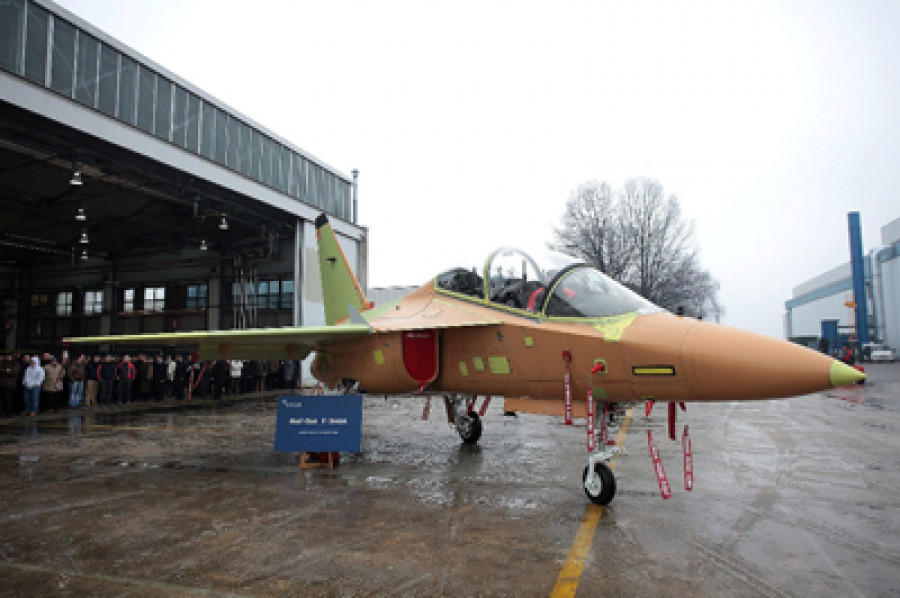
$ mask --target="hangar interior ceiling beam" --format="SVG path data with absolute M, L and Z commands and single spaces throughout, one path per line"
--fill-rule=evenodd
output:
M 123 260 L 144 259 L 158 261 L 163 254 L 177 255 L 185 248 L 197 248 L 203 240 L 218 254 L 259 259 L 268 253 L 271 235 L 292 236 L 296 216 L 122 148 L 1 101 L 0 104 L 0 241 L 0 263 L 33 266 L 59 264 L 61 256 L 79 256 L 85 248 L 92 258 Z M 82 185 L 72 185 L 73 167 L 80 165 Z M 84 211 L 86 221 L 75 220 L 79 209 Z M 223 215 L 228 223 L 227 230 L 219 229 Z M 84 232 L 88 238 L 88 244 L 79 243 Z

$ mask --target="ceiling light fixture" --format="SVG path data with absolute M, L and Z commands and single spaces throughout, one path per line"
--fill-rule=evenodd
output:
M 86 249 L 83 249 L 81 253 L 80 258 L 82 261 L 86 261 L 88 258 L 88 253 Z
M 89 242 L 88 233 L 86 228 L 83 228 L 79 239 L 79 243 L 82 244 L 88 244 Z
M 77 210 L 75 217 L 75 220 L 78 221 L 83 222 L 87 220 L 86 215 L 84 210 L 83 207 L 79 207 Z
M 83 165 L 77 161 L 73 161 L 73 172 L 72 177 L 70 180 L 70 185 L 77 186 L 81 186 L 83 183 L 81 170 Z
M 219 230 L 223 231 L 228 230 L 229 225 L 228 224 L 226 217 L 223 215 L 220 220 L 219 224 L 218 225 Z
M 205 239 L 202 239 L 199 248 L 202 251 L 207 251 L 208 249 L 207 243 Z

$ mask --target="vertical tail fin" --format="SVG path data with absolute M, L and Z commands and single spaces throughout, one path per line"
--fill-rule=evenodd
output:
M 329 222 L 324 212 L 315 221 L 318 246 L 319 264 L 324 301 L 326 324 L 332 325 L 350 316 L 350 306 L 360 313 L 374 306 L 367 300 L 353 272 Z

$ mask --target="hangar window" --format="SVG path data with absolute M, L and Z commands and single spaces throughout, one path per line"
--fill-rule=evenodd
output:
M 6 2 L 0 2 L 0 67 L 15 73 L 20 73 L 22 40 L 22 21 L 24 14 L 24 0 L 11 0 Z
M 215 115 L 216 111 L 213 106 L 203 101 L 201 112 L 200 153 L 205 157 L 211 160 L 214 158 L 215 140 Z
M 271 177 L 271 142 L 267 137 L 263 136 L 262 141 L 261 168 L 261 172 L 260 181 L 265 184 L 269 184 Z
M 229 116 L 228 121 L 227 145 L 226 156 L 226 165 L 230 168 L 237 171 L 241 170 L 238 157 L 241 143 L 240 136 L 240 120 Z
M 278 307 L 278 280 L 274 281 L 261 281 L 258 283 L 257 302 L 257 307 L 261 309 L 276 308 Z
M 153 133 L 154 101 L 154 96 L 156 84 L 156 74 L 151 70 L 141 65 L 139 69 L 138 84 L 138 93 L 137 126 L 148 133 Z
M 218 163 L 222 165 L 226 165 L 226 152 L 229 141 L 227 135 L 227 114 L 219 110 L 215 110 L 214 141 L 213 159 Z
M 252 166 L 253 158 L 252 154 L 253 146 L 253 141 L 250 127 L 243 123 L 240 123 L 240 143 L 238 149 L 238 163 L 240 172 L 247 176 L 252 176 Z
M 161 76 L 157 76 L 157 87 L 156 91 L 154 131 L 156 136 L 168 141 L 170 137 L 172 97 L 172 83 Z
M 138 67 L 136 62 L 122 54 L 119 83 L 118 104 L 118 117 L 125 122 L 132 125 L 137 125 L 137 91 Z
M 207 305 L 208 286 L 205 284 L 200 284 L 196 285 L 187 285 L 187 300 L 186 307 L 192 309 L 205 309 Z
M 84 311 L 85 315 L 97 315 L 102 313 L 103 307 L 103 290 L 85 291 L 85 300 Z
M 27 20 L 24 73 L 25 77 L 41 85 L 45 85 L 47 54 L 48 28 L 49 12 L 32 2 L 27 5 Z
M 182 147 L 186 147 L 187 123 L 187 93 L 181 86 L 173 85 L 174 89 L 172 107 L 172 142 Z
M 117 94 L 118 64 L 118 52 L 106 45 L 101 45 L 100 52 L 99 89 L 98 107 L 101 111 L 110 116 L 115 116 Z
M 128 288 L 123 290 L 123 312 L 130 313 L 134 311 L 135 289 L 133 288 Z
M 165 304 L 165 287 L 148 287 L 144 289 L 144 310 L 160 312 L 164 310 Z
M 76 78 L 75 95 L 76 100 L 91 107 L 95 106 L 96 100 L 97 78 L 98 40 L 86 34 L 82 31 L 78 32 L 78 52 Z
M 30 306 L 33 308 L 41 308 L 46 307 L 49 303 L 49 296 L 45 293 L 32 293 L 30 299 Z
M 57 293 L 56 312 L 58 316 L 72 316 L 72 309 L 73 293 L 69 291 Z
M 195 153 L 199 153 L 199 124 L 200 120 L 199 113 L 200 107 L 198 97 L 191 93 L 187 93 L 187 110 L 186 127 L 187 131 L 186 138 L 185 147 Z
M 250 141 L 252 148 L 250 152 L 251 163 L 250 172 L 250 176 L 256 180 L 261 180 L 261 162 L 263 139 L 262 135 L 254 129 L 251 129 L 250 134 Z
M 260 281 L 257 285 L 256 302 L 258 309 L 290 309 L 293 305 L 294 284 L 292 279 L 276 280 Z
M 287 147 L 281 146 L 281 160 L 279 182 L 278 190 L 288 194 L 289 184 L 289 180 L 291 160 L 291 152 Z
M 54 19 L 52 52 L 51 77 L 50 87 L 55 91 L 71 99 L 73 93 L 75 62 L 75 46 L 76 30 L 72 25 L 60 19 Z
M 280 296 L 281 306 L 282 309 L 290 309 L 293 307 L 294 293 L 294 280 L 281 280 L 281 292 Z

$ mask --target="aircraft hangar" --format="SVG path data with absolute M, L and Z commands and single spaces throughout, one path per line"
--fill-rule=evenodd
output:
M 49 0 L 6 0 L 0 6 L 0 293 L 4 337 L 0 349 L 40 351 L 58 349 L 63 336 L 315 324 L 324 322 L 313 221 L 322 212 L 328 213 L 345 252 L 365 288 L 367 267 L 367 229 L 357 223 L 356 170 L 350 177 L 269 130 Z

